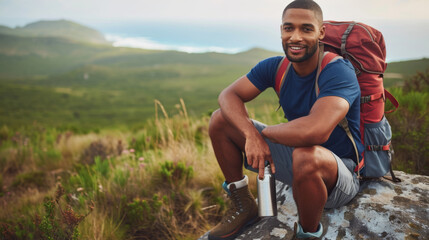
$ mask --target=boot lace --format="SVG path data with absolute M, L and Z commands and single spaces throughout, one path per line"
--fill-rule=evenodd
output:
M 231 193 L 230 197 L 229 195 L 228 197 L 233 204 L 232 205 L 227 211 L 223 219 L 222 218 L 222 223 L 230 223 L 232 222 L 244 211 L 242 201 L 237 193 Z

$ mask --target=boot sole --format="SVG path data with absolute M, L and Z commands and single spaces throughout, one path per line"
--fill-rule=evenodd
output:
M 260 221 L 261 218 L 259 217 L 257 217 L 248 222 L 241 227 L 237 229 L 228 234 L 233 234 L 231 235 L 226 237 L 222 237 L 210 236 L 210 234 L 209 232 L 208 239 L 209 240 L 232 240 L 236 238 L 237 236 L 241 235 L 244 231 L 245 230 L 252 225 L 259 221 Z

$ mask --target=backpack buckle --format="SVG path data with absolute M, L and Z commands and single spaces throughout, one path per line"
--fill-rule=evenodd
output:
M 371 96 L 362 96 L 361 99 L 361 104 L 367 103 L 371 101 Z

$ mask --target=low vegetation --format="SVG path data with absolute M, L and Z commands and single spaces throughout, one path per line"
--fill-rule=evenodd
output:
M 209 114 L 199 118 L 190 117 L 182 99 L 175 115 L 169 116 L 161 103 L 156 101 L 155 118 L 146 122 L 143 128 L 124 131 L 108 130 L 85 134 L 42 127 L 36 124 L 17 132 L 3 126 L 0 131 L 0 156 L 1 182 L 0 197 L 0 235 L 2 239 L 196 239 L 220 220 L 227 200 L 221 187 L 223 177 L 214 157 L 207 132 Z M 395 150 L 394 168 L 410 173 L 429 174 L 427 161 L 429 152 L 427 144 L 428 110 L 429 97 L 427 93 L 429 75 L 427 71 L 416 75 L 406 81 L 403 88 L 390 89 L 401 103 L 401 109 L 387 116 L 392 125 Z M 268 107 L 258 109 L 263 115 L 261 120 L 270 124 L 282 121 L 282 116 Z M 245 172 L 250 175 L 251 187 L 255 186 L 255 173 Z M 251 108 L 250 113 L 253 117 L 255 111 Z
M 0 224 L 0 239 L 195 239 L 218 221 L 225 208 L 225 198 L 221 185 L 223 178 L 212 152 L 207 134 L 209 115 L 197 119 L 189 117 L 183 101 L 177 114 L 170 117 L 160 103 L 156 104 L 157 117 L 147 122 L 144 128 L 128 131 L 102 131 L 98 133 L 78 134 L 69 131 L 63 132 L 34 125 L 20 132 L 11 131 L 5 126 L 1 129 L 0 162 L 2 176 Z
M 387 115 L 389 121 L 392 126 L 393 140 L 393 144 L 395 151 L 395 159 L 393 163 L 394 169 L 402 170 L 411 173 L 429 175 L 429 137 L 427 133 L 429 132 L 429 68 L 424 72 L 419 72 L 405 81 L 403 87 L 392 88 L 392 92 L 396 97 L 400 104 L 399 109 L 394 113 Z

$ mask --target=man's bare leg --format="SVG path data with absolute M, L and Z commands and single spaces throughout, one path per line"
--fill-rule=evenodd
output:
M 316 232 L 323 212 L 324 207 L 328 197 L 328 193 L 334 188 L 338 177 L 337 169 L 338 169 L 336 160 L 330 151 L 320 146 L 315 146 L 313 147 L 309 147 L 295 148 L 292 156 L 293 158 L 293 195 L 297 206 L 299 217 L 299 221 L 302 227 L 305 232 Z
M 234 182 L 243 179 L 243 157 L 242 153 L 244 148 L 245 143 L 245 139 L 239 132 L 239 131 L 226 121 L 222 115 L 221 110 L 216 110 L 212 115 L 209 126 L 209 133 L 216 158 L 221 169 L 227 182 Z
M 241 234 L 246 228 L 259 221 L 257 204 L 247 185 L 247 179 L 243 175 L 243 157 L 242 153 L 245 145 L 245 138 L 239 132 L 239 131 L 226 121 L 222 114 L 221 110 L 217 110 L 212 116 L 209 128 L 209 133 L 217 160 L 228 184 L 224 187 L 230 197 L 231 203 L 222 220 L 208 233 L 208 240 L 230 240 Z

